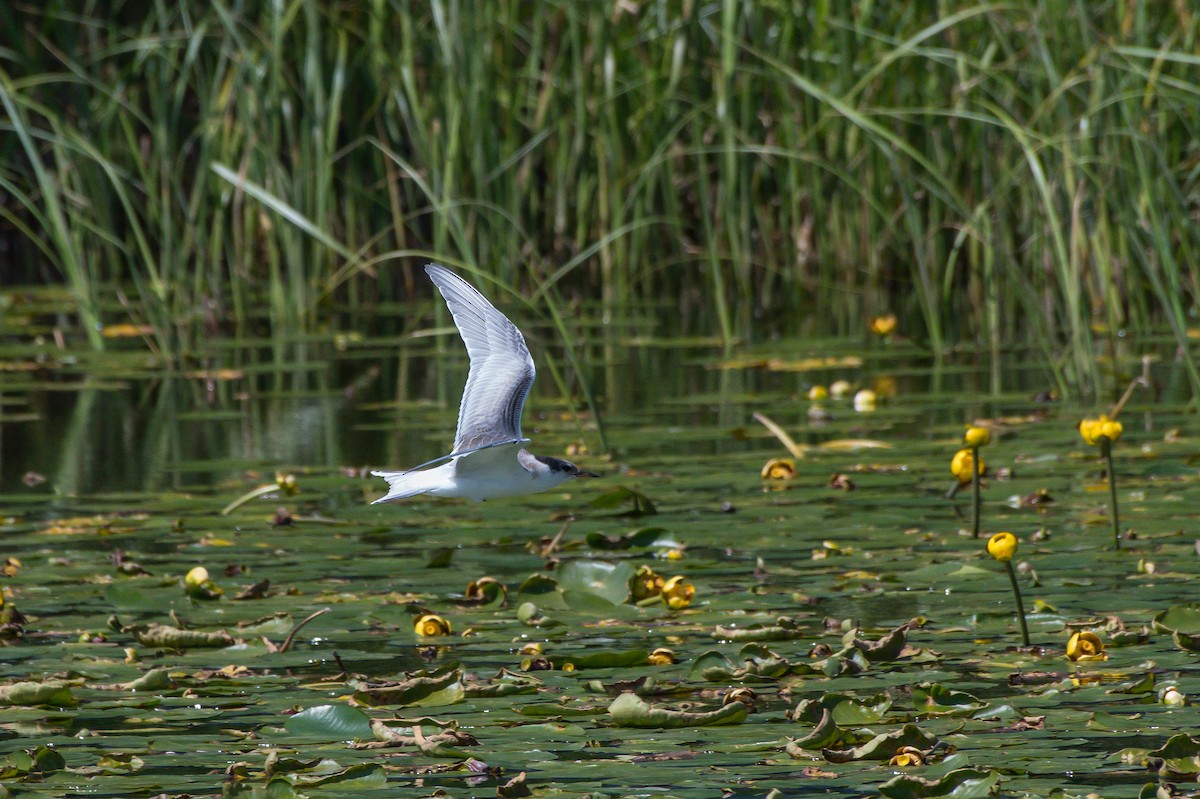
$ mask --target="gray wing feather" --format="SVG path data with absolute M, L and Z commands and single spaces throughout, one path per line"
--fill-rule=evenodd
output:
M 445 268 L 435 264 L 428 264 L 425 269 L 445 300 L 468 352 L 470 363 L 469 373 L 461 402 L 453 453 L 484 448 L 494 444 L 525 441 L 521 433 L 520 420 L 525 400 L 535 377 L 534 363 L 521 332 L 472 286 Z

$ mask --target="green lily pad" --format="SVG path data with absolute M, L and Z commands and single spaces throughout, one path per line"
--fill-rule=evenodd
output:
M 636 570 L 630 563 L 623 561 L 615 563 L 596 560 L 571 560 L 562 564 L 557 571 L 558 584 L 563 591 L 576 591 L 596 595 L 615 605 L 626 602 L 629 597 L 629 582 Z
M 899 775 L 879 786 L 880 794 L 891 799 L 933 799 L 937 797 L 949 797 L 953 799 L 979 799 L 990 796 L 999 782 L 1000 773 L 992 769 L 962 768 L 950 772 L 937 779 L 926 779 L 909 775 Z
M 744 721 L 748 713 L 746 706 L 739 702 L 733 702 L 718 709 L 707 711 L 676 711 L 654 707 L 633 693 L 624 693 L 615 699 L 608 710 L 615 724 L 621 727 L 676 728 L 736 724 Z
M 327 704 L 309 708 L 289 717 L 283 727 L 293 734 L 332 740 L 345 740 L 371 738 L 372 734 L 370 719 L 362 710 L 346 705 L 337 705 Z

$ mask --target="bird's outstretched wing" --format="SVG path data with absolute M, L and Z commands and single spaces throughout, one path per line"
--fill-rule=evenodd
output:
M 525 400 L 535 377 L 534 364 L 521 332 L 470 284 L 440 265 L 428 264 L 425 270 L 444 298 L 468 352 L 470 367 L 460 406 L 456 436 L 452 453 L 456 454 L 501 443 L 525 441 L 521 433 L 520 420 Z

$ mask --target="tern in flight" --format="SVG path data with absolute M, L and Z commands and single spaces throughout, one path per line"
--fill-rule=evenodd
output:
M 463 498 L 479 501 L 500 497 L 525 495 L 545 491 L 577 477 L 598 477 L 566 460 L 531 454 L 522 446 L 530 440 L 522 436 L 520 422 L 524 403 L 535 377 L 535 366 L 523 336 L 516 326 L 467 282 L 440 265 L 428 264 L 424 270 L 442 294 L 468 352 L 470 367 L 460 406 L 456 435 L 452 453 L 406 471 L 372 471 L 373 475 L 386 479 L 389 485 L 388 493 L 371 504 L 388 502 L 424 494 L 446 498 Z

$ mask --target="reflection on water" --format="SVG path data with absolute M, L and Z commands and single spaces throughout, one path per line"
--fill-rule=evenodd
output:
M 46 476 L 47 484 L 38 489 L 68 496 L 122 490 L 200 489 L 229 481 L 244 481 L 248 471 L 273 472 L 276 468 L 405 467 L 443 455 L 453 436 L 458 399 L 466 372 L 466 356 L 452 331 L 445 329 L 389 342 L 305 341 L 304 356 L 282 361 L 265 342 L 221 343 L 200 369 L 177 375 L 124 369 L 117 379 L 102 379 L 77 367 L 21 373 L 0 385 L 0 493 L 29 492 L 21 481 L 31 472 Z M 761 436 L 750 413 L 765 411 L 807 444 L 834 436 L 917 435 L 940 424 L 1001 413 L 1017 391 L 1024 400 L 1050 386 L 1034 360 L 1016 352 L 1003 370 L 1005 395 L 990 393 L 991 368 L 969 355 L 941 363 L 909 343 L 889 347 L 855 341 L 779 341 L 731 359 L 711 342 L 655 340 L 645 319 L 636 325 L 576 324 L 583 374 L 572 373 L 551 331 L 531 325 L 529 340 L 540 370 L 523 422 L 535 450 L 553 454 L 578 441 L 596 455 L 604 448 L 583 396 L 590 388 L 602 413 L 609 447 L 651 459 L 664 452 L 716 455 L 749 446 L 740 432 Z M 834 426 L 824 429 L 808 418 L 805 395 L 810 385 L 845 378 L 857 386 L 871 386 L 880 379 L 904 398 L 868 417 L 837 409 Z M 1187 391 L 1175 363 L 1160 364 L 1159 384 Z

